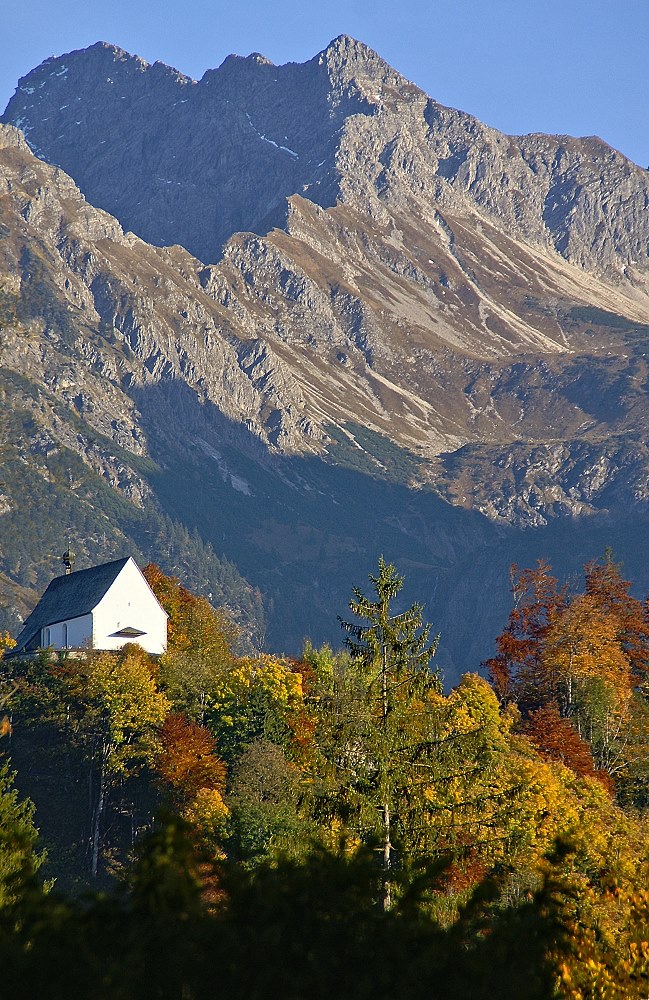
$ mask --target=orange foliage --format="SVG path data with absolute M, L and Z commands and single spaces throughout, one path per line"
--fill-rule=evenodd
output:
M 626 702 L 632 687 L 632 678 L 629 658 L 626 654 L 621 636 L 619 620 L 614 612 L 607 612 L 602 608 L 593 594 L 576 595 L 572 602 L 556 620 L 546 634 L 543 659 L 547 664 L 546 673 L 552 676 L 553 690 L 561 682 L 601 676 L 616 693 L 621 704 Z
M 495 691 L 503 702 L 516 701 L 524 715 L 557 700 L 557 685 L 566 677 L 565 661 L 570 660 L 571 672 L 583 675 L 605 672 L 608 679 L 620 694 L 646 675 L 649 664 L 649 606 L 629 595 L 630 583 L 622 579 L 619 567 L 607 557 L 603 562 L 592 561 L 585 566 L 585 591 L 569 601 L 565 586 L 560 589 L 547 564 L 540 561 L 535 569 L 519 570 L 512 566 L 514 605 L 505 628 L 496 640 L 498 654 L 484 662 Z
M 594 599 L 601 613 L 609 616 L 616 622 L 618 639 L 628 657 L 635 675 L 643 677 L 649 668 L 649 607 L 629 594 L 630 582 L 622 579 L 619 565 L 606 558 L 604 562 L 592 561 L 585 566 L 585 593 Z
M 287 664 L 292 673 L 300 674 L 302 681 L 302 689 L 304 697 L 311 697 L 317 686 L 317 676 L 313 667 L 305 660 L 292 657 L 286 657 Z
M 617 774 L 627 769 L 635 751 L 628 749 L 633 735 L 630 726 L 637 704 L 637 688 L 644 682 L 649 664 L 649 607 L 629 595 L 630 584 L 621 577 L 620 570 L 607 553 L 604 559 L 585 565 L 585 590 L 569 599 L 565 588 L 559 589 L 546 564 L 539 563 L 535 570 L 513 571 L 514 606 L 505 629 L 497 639 L 498 654 L 485 662 L 492 684 L 503 703 L 515 702 L 528 726 L 531 738 L 547 756 L 558 757 L 579 773 L 590 773 L 593 761 L 597 770 Z M 581 737 L 587 740 L 592 757 L 589 765 L 575 740 Z M 571 721 L 576 732 L 572 736 L 569 724 L 560 725 L 560 718 Z
M 161 731 L 161 749 L 156 761 L 156 771 L 173 788 L 177 798 L 184 803 L 194 800 L 199 792 L 205 788 L 224 792 L 226 780 L 226 766 L 215 754 L 216 742 L 210 732 L 204 727 L 187 719 L 183 715 L 173 713 L 167 716 Z
M 166 576 L 157 565 L 150 563 L 144 568 L 143 573 L 156 597 L 169 616 L 167 653 L 171 654 L 187 651 L 198 645 L 225 657 L 230 656 L 230 648 L 237 636 L 238 630 L 225 612 L 212 607 L 207 599 L 193 594 L 180 584 L 177 578 Z
M 550 575 L 550 566 L 540 560 L 535 569 L 518 570 L 516 566 L 511 566 L 512 588 L 514 607 L 510 614 L 508 624 L 496 640 L 498 654 L 484 662 L 494 689 L 501 701 L 531 701 L 535 707 L 552 697 L 542 663 L 543 646 L 548 630 L 554 621 L 566 607 L 566 587 L 559 589 L 556 578 Z
M 557 704 L 553 702 L 532 713 L 524 724 L 522 730 L 543 756 L 549 759 L 560 761 L 576 773 L 583 776 L 597 779 L 612 793 L 613 786 L 609 775 L 596 769 L 590 748 L 575 730 L 569 720 L 560 715 Z
M 439 887 L 441 891 L 451 894 L 459 894 L 475 888 L 488 875 L 489 867 L 475 852 L 467 851 L 467 857 L 459 861 L 451 861 L 439 878 Z

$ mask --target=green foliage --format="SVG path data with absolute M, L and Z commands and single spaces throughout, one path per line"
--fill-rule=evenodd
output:
M 395 847 L 407 855 L 412 828 L 420 825 L 423 793 L 421 778 L 429 782 L 425 760 L 430 743 L 427 727 L 430 696 L 440 692 L 439 678 L 429 669 L 439 638 L 429 642 L 430 627 L 422 624 L 422 606 L 415 604 L 404 612 L 394 614 L 391 605 L 403 586 L 403 578 L 381 556 L 377 576 L 369 576 L 376 593 L 376 599 L 367 598 L 356 588 L 349 606 L 356 620 L 340 623 L 347 634 L 346 643 L 352 655 L 352 685 L 348 686 L 340 718 L 343 734 L 342 753 L 334 757 L 334 764 L 345 769 L 351 797 L 344 795 L 345 807 L 355 809 L 364 840 L 370 834 L 381 841 L 385 875 L 383 893 L 385 908 L 389 908 L 391 900 L 389 871 L 392 866 Z
M 384 718 L 392 706 L 385 700 L 392 694 L 385 686 L 392 680 L 399 683 L 403 674 L 405 682 L 420 678 L 427 682 L 430 678 L 429 664 L 436 652 L 439 636 L 429 644 L 430 626 L 423 626 L 421 614 L 424 606 L 416 604 L 401 614 L 393 614 L 390 604 L 403 588 L 404 579 L 400 577 L 392 564 L 387 564 L 381 555 L 379 559 L 378 576 L 369 575 L 377 596 L 375 600 L 367 599 L 358 588 L 354 588 L 354 597 L 348 606 L 359 621 L 347 622 L 341 621 L 341 626 L 347 634 L 346 643 L 354 658 L 369 670 L 371 686 L 380 682 L 381 713 Z
M 313 646 L 310 640 L 306 640 L 302 651 L 301 662 L 306 668 L 306 672 L 310 680 L 311 694 L 315 697 L 324 696 L 333 694 L 335 684 L 349 668 L 350 662 L 350 654 L 345 650 L 334 652 L 329 644 L 325 643 L 318 649 Z
M 333 425 L 326 425 L 325 429 L 332 441 L 327 450 L 328 455 L 340 466 L 356 470 L 375 478 L 385 479 L 390 482 L 407 484 L 417 479 L 421 460 L 383 435 L 359 424 L 347 421 L 344 426 L 354 438 L 353 442 L 344 431 Z
M 521 906 L 508 906 L 501 900 L 498 883 L 488 879 L 477 888 L 453 928 L 442 927 L 427 911 L 426 898 L 437 892 L 444 865 L 422 865 L 417 884 L 387 913 L 376 907 L 377 869 L 372 851 L 314 851 L 301 862 L 282 860 L 249 870 L 226 863 L 214 868 L 197 857 L 186 827 L 173 820 L 160 828 L 144 847 L 131 876 L 129 892 L 108 899 L 95 896 L 81 904 L 60 898 L 26 894 L 15 912 L 16 932 L 0 925 L 0 958 L 5 982 L 11 982 L 15 1000 L 44 995 L 58 1000 L 71 995 L 114 1000 L 132 996 L 142 1000 L 206 1000 L 220 994 L 238 1000 L 259 998 L 369 1000 L 376 997 L 401 996 L 414 1000 L 446 1000 L 449 996 L 478 1000 L 504 1000 L 517 995 L 533 1000 L 570 995 L 554 992 L 560 973 L 568 969 L 571 887 L 551 865 L 536 894 Z
M 160 662 L 162 682 L 175 708 L 185 713 L 189 718 L 202 723 L 218 684 L 233 662 L 232 648 L 239 632 L 223 609 L 214 609 L 206 598 L 193 595 L 174 578 L 166 576 L 155 564 L 149 564 L 144 571 L 147 580 L 168 615 L 168 638 L 167 649 Z
M 0 761 L 0 910 L 8 906 L 24 888 L 25 883 L 32 879 L 45 860 L 45 855 L 36 850 L 38 834 L 33 822 L 34 816 L 34 805 L 28 800 L 20 800 L 18 792 L 14 785 L 14 775 L 11 771 L 7 762 Z
M 303 776 L 278 745 L 262 739 L 247 746 L 241 754 L 234 768 L 228 804 L 231 810 L 229 848 L 233 855 L 249 863 L 266 857 L 299 856 L 317 831 L 304 814 L 303 806 L 304 786 Z
M 213 687 L 205 722 L 215 735 L 220 755 L 229 763 L 235 762 L 246 746 L 259 740 L 267 740 L 287 748 L 293 740 L 294 728 L 298 723 L 303 704 L 302 677 L 292 667 L 294 662 L 267 654 L 252 658 L 243 658 L 235 662 Z
M 86 823 L 86 835 L 90 848 L 90 866 L 93 876 L 97 875 L 103 851 L 103 823 L 111 792 L 152 763 L 158 748 L 158 734 L 170 707 L 168 700 L 157 688 L 152 659 L 139 646 L 127 645 L 118 653 L 105 652 L 76 657 L 51 658 L 45 651 L 39 662 L 28 667 L 25 699 L 40 722 L 48 721 L 53 728 L 63 734 L 70 745 L 78 752 L 86 767 L 88 813 Z

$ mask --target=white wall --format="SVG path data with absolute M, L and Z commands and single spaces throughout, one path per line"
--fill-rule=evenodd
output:
M 78 648 L 90 647 L 92 638 L 92 614 L 86 615 L 48 626 L 42 629 L 40 644 L 42 648 L 50 647 L 55 649 Z
M 93 648 L 107 650 L 121 649 L 127 642 L 135 642 L 150 653 L 159 654 L 165 651 L 167 639 L 167 615 L 160 606 L 135 562 L 130 558 L 116 579 L 93 611 Z M 140 630 L 145 634 L 134 638 L 115 636 L 116 632 L 128 627 Z

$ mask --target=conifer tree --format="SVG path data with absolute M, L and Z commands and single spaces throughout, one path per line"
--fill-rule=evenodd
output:
M 404 579 L 380 556 L 377 576 L 369 575 L 375 591 L 375 598 L 368 598 L 356 587 L 349 606 L 357 620 L 349 622 L 341 621 L 341 625 L 347 634 L 346 643 L 357 666 L 361 668 L 366 684 L 360 736 L 362 744 L 355 756 L 365 764 L 364 770 L 375 793 L 375 808 L 381 818 L 380 837 L 384 877 L 382 899 L 385 911 L 391 907 L 390 873 L 394 850 L 393 839 L 395 823 L 403 822 L 409 796 L 406 789 L 412 776 L 411 764 L 414 757 L 422 753 L 428 742 L 428 733 L 415 733 L 425 709 L 425 691 L 440 689 L 439 677 L 429 669 L 440 637 L 430 640 L 430 626 L 422 624 L 423 607 L 416 603 L 401 613 L 394 613 L 392 603 L 403 587 Z

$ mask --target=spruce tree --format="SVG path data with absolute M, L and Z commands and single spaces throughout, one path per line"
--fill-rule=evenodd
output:
M 362 671 L 361 702 L 352 713 L 360 724 L 360 742 L 353 753 L 356 777 L 363 773 L 362 782 L 374 803 L 374 813 L 380 817 L 379 837 L 383 872 L 382 901 L 385 911 L 391 908 L 391 873 L 395 849 L 395 833 L 400 840 L 417 812 L 416 782 L 412 783 L 413 765 L 425 755 L 430 746 L 430 731 L 426 724 L 428 692 L 439 692 L 441 686 L 437 673 L 431 670 L 431 661 L 435 654 L 440 636 L 430 640 L 431 627 L 422 621 L 423 606 L 416 603 L 403 612 L 394 613 L 392 603 L 403 588 L 404 578 L 380 556 L 377 576 L 369 576 L 376 596 L 368 599 L 357 587 L 349 606 L 357 620 L 349 622 L 340 619 L 354 663 Z

